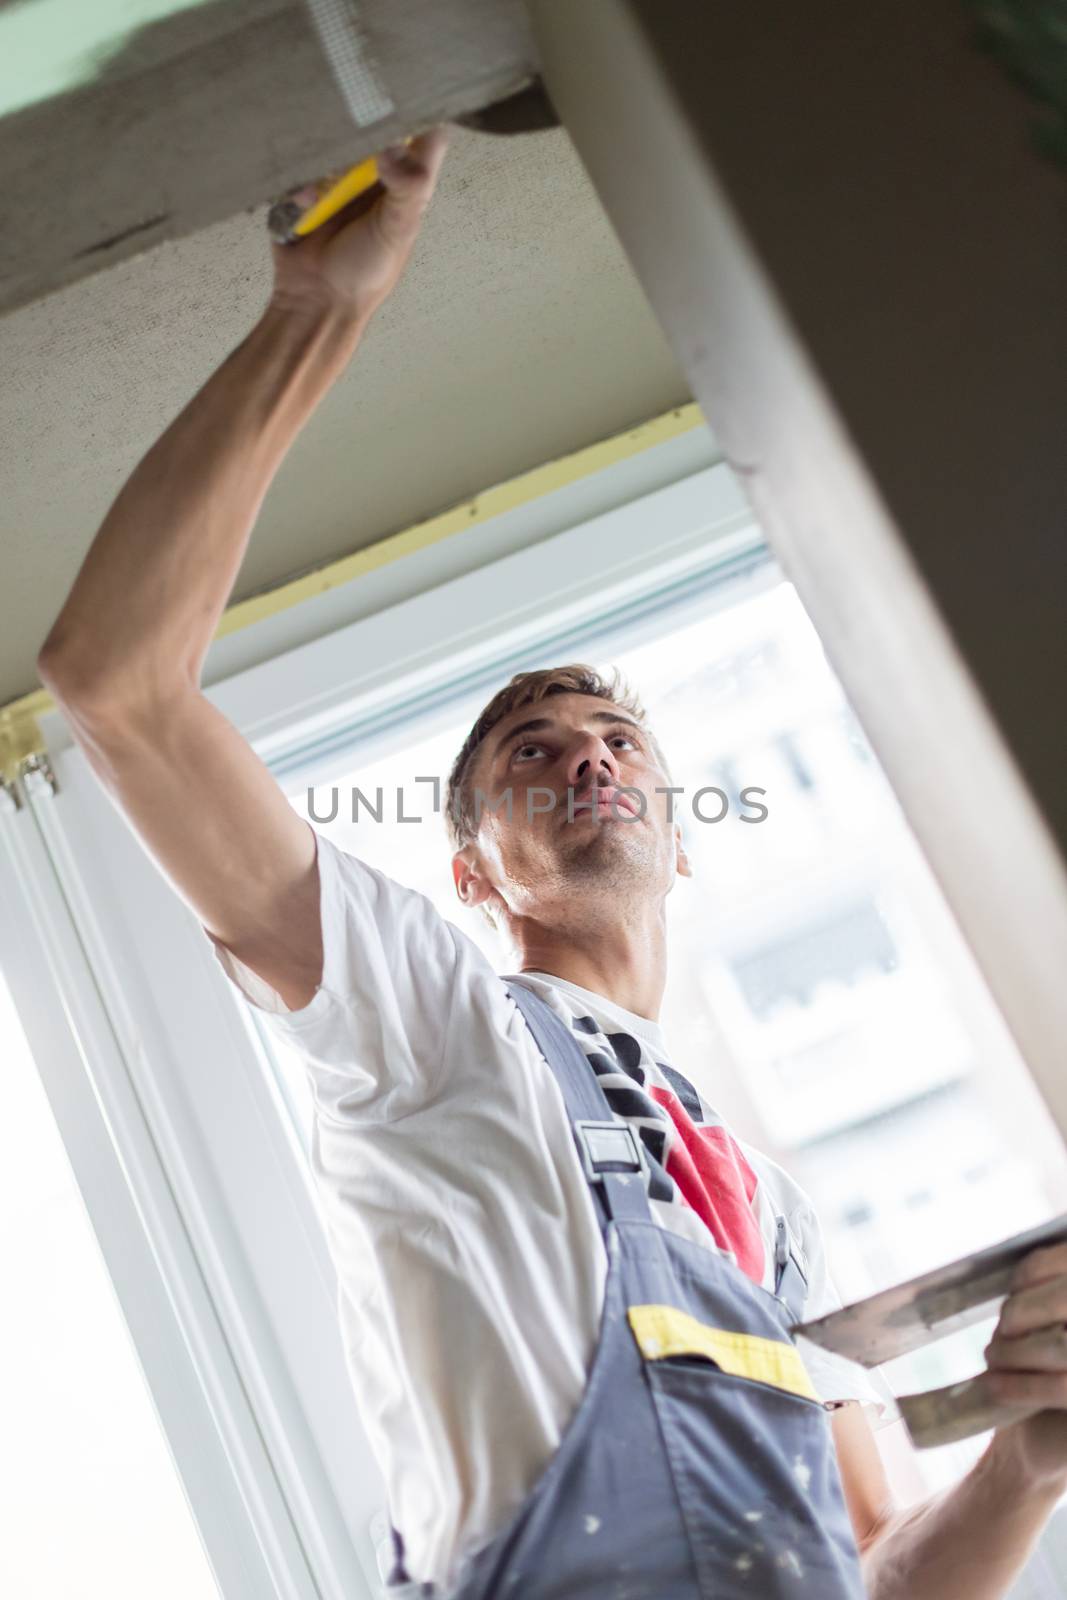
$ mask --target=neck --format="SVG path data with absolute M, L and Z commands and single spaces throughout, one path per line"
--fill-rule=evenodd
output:
M 657 1022 L 666 978 L 666 939 L 663 904 L 644 908 L 628 906 L 624 919 L 598 921 L 595 926 L 578 927 L 516 919 L 510 928 L 519 956 L 518 972 L 538 971 L 566 980 L 608 999 L 629 1012 Z

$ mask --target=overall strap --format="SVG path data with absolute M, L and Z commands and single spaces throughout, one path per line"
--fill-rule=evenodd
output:
M 560 1088 L 582 1165 L 603 1220 L 651 1220 L 646 1185 L 646 1165 L 642 1143 L 630 1125 L 615 1119 L 591 1064 L 570 1030 L 541 998 L 519 983 L 506 985 Z

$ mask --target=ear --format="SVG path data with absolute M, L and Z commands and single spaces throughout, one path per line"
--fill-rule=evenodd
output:
M 458 898 L 466 906 L 475 907 L 483 904 L 495 894 L 493 886 L 483 871 L 476 852 L 468 846 L 454 854 L 452 861 L 453 880 Z
M 679 876 L 692 878 L 693 874 L 692 866 L 684 846 L 680 824 L 675 823 L 674 828 L 676 856 L 676 870 Z

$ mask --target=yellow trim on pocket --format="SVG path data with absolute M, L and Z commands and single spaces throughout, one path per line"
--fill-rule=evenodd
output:
M 704 1356 L 728 1374 L 760 1382 L 815 1401 L 819 1399 L 797 1348 L 792 1344 L 759 1336 L 717 1329 L 701 1323 L 684 1311 L 667 1305 L 639 1305 L 628 1308 L 628 1319 L 641 1353 L 646 1360 L 658 1360 L 676 1356 Z

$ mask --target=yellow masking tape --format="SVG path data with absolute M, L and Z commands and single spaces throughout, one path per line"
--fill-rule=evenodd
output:
M 760 1382 L 812 1400 L 819 1399 L 808 1375 L 799 1352 L 794 1345 L 782 1341 L 714 1328 L 700 1322 L 684 1311 L 667 1305 L 640 1305 L 628 1308 L 628 1320 L 642 1354 L 646 1360 L 658 1360 L 676 1356 L 704 1356 L 728 1374 Z
M 486 522 L 502 514 L 636 456 L 646 450 L 705 424 L 697 403 L 689 402 L 620 434 L 551 461 L 487 489 L 474 498 L 297 577 L 230 605 L 220 620 L 215 637 L 222 638 L 339 587 L 363 575 Z M 55 709 L 51 696 L 40 688 L 0 706 L 9 719 L 34 718 Z

